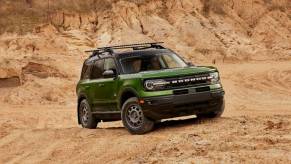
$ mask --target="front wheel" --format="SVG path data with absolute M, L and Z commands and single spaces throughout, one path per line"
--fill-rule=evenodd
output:
M 134 97 L 135 98 L 130 98 L 123 104 L 122 109 L 121 116 L 123 124 L 128 131 L 132 134 L 143 134 L 148 132 L 152 130 L 154 126 L 154 122 L 145 117 L 143 113 L 142 109 L 138 102 L 138 99 Z

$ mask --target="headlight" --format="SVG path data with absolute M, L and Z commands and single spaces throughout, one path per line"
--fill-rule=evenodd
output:
M 161 79 L 157 79 L 159 80 L 147 80 L 144 82 L 144 86 L 146 90 L 152 90 L 150 91 L 155 90 L 160 90 L 164 89 L 167 84 L 168 84 L 170 83 L 166 81 Z
M 218 83 L 220 80 L 219 73 L 217 72 L 212 72 L 214 73 L 210 73 L 210 77 L 211 83 Z

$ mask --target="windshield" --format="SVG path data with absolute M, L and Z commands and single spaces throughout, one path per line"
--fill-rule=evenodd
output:
M 182 68 L 187 66 L 187 64 L 179 57 L 176 54 L 172 53 L 160 53 L 162 54 L 157 54 L 145 55 L 129 57 L 121 59 L 121 64 L 123 68 L 123 71 L 128 74 L 141 72 L 146 71 L 160 70 L 165 69 Z

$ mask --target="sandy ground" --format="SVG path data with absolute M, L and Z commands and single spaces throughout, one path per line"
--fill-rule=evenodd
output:
M 289 62 L 275 62 L 273 63 L 251 63 L 236 65 L 229 64 L 217 65 L 221 72 L 222 79 L 226 92 L 226 110 L 222 118 L 211 120 L 200 120 L 195 118 L 171 120 L 159 123 L 154 131 L 148 134 L 139 136 L 129 134 L 123 127 L 121 122 L 100 123 L 96 130 L 83 129 L 77 125 L 75 105 L 60 106 L 44 105 L 19 106 L 3 105 L 0 109 L 0 163 L 106 163 L 110 162 L 125 163 L 214 163 L 291 163 L 291 157 L 291 76 L 291 66 Z

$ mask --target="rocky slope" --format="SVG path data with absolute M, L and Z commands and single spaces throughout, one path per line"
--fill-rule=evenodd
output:
M 231 1 L 221 0 L 217 1 L 211 0 L 168 0 L 151 0 L 129 1 L 109 0 L 103 1 L 99 0 L 83 1 L 51 0 L 47 1 L 35 0 L 25 0 L 14 1 L 2 0 L 0 10 L 0 34 L 0 76 L 1 102 L 16 104 L 37 103 L 57 103 L 66 104 L 71 102 L 74 95 L 74 85 L 78 79 L 82 60 L 88 55 L 82 51 L 99 46 L 154 41 L 164 41 L 165 45 L 178 52 L 186 58 L 198 64 L 219 63 L 240 63 L 254 61 L 291 61 L 291 21 L 290 4 L 288 0 L 263 0 Z

